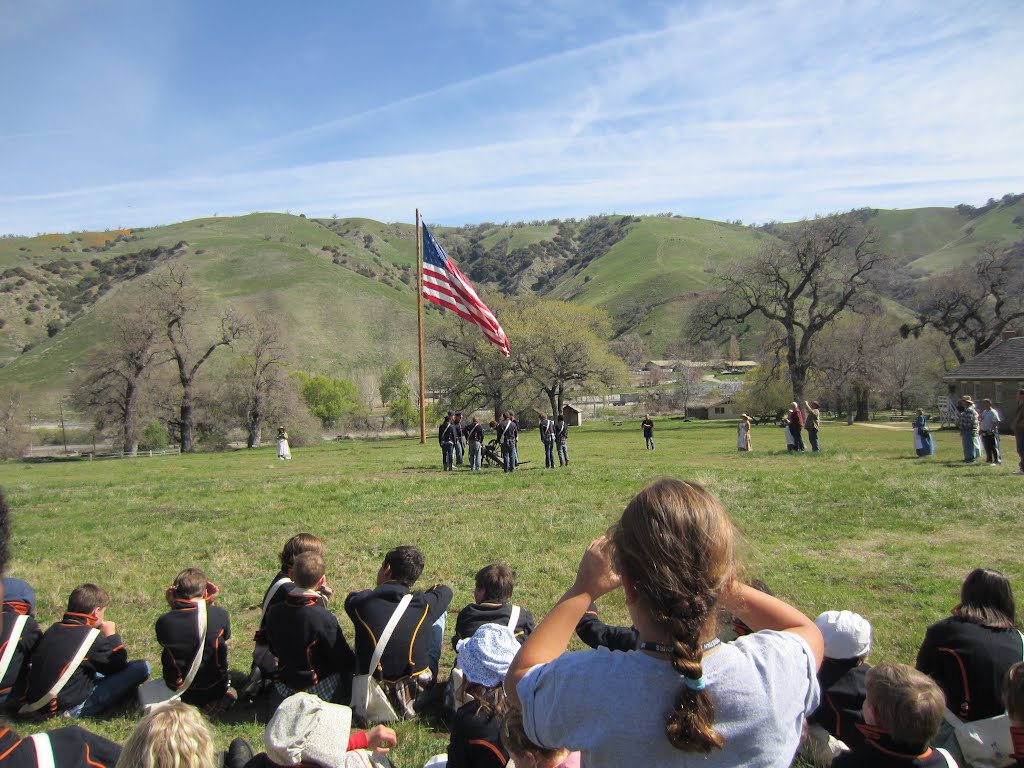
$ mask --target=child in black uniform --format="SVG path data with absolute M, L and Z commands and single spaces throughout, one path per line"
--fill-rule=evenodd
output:
M 270 650 L 265 631 L 265 622 L 269 608 L 282 602 L 294 584 L 291 578 L 291 573 L 295 557 L 304 552 L 312 552 L 324 556 L 324 545 L 321 539 L 309 533 L 301 533 L 294 536 L 287 542 L 279 555 L 280 569 L 269 585 L 262 602 L 262 612 L 260 626 L 255 635 L 255 646 L 249 680 L 241 691 L 242 698 L 252 698 L 265 689 L 278 676 L 278 661 Z M 317 590 L 328 600 L 334 592 L 324 583 Z
M 832 764 L 833 768 L 957 768 L 957 764 L 946 750 L 929 747 L 930 741 L 935 737 L 943 720 L 946 704 L 943 692 L 931 678 L 906 665 L 883 663 L 872 668 L 867 675 L 867 696 L 864 706 L 866 725 L 858 726 L 866 738 L 863 744 L 836 757 Z
M 5 768 L 39 768 L 43 765 L 59 768 L 114 768 L 121 751 L 120 745 L 76 726 L 70 726 L 36 734 L 32 737 L 23 739 L 6 725 L 0 723 L 0 760 Z M 0 575 L 5 570 L 8 556 L 9 524 L 9 512 L 2 489 L 0 492 Z M 8 636 L 10 632 L 7 626 L 10 615 L 5 611 L 0 616 L 0 627 Z M 7 602 L 4 587 L 17 579 L 3 579 L 0 588 L 0 601 Z M 21 601 L 25 594 L 11 594 L 12 602 Z
M 270 648 L 279 661 L 279 679 L 275 685 L 278 693 L 284 698 L 302 690 L 326 701 L 340 703 L 350 701 L 354 655 L 344 636 L 336 617 L 326 608 L 323 596 L 318 589 L 325 584 L 325 570 L 323 557 L 313 552 L 306 552 L 296 557 L 292 568 L 293 586 L 283 601 L 269 607 L 265 622 L 266 635 Z
M 110 596 L 96 584 L 83 584 L 73 590 L 69 598 L 67 611 L 61 620 L 46 631 L 33 652 L 26 693 L 27 705 L 22 709 L 44 715 L 61 714 L 72 717 L 94 717 L 135 692 L 136 688 L 149 677 L 150 665 L 144 660 L 128 661 L 128 655 L 114 624 L 105 618 Z M 52 690 L 76 656 L 88 644 L 87 652 L 56 696 L 51 695 Z M 93 629 L 99 632 L 92 641 L 87 639 Z
M 30 585 L 20 579 L 5 577 L 3 581 L 3 625 L 0 631 L 0 709 L 15 710 L 20 705 L 29 667 L 28 659 L 43 633 L 34 617 L 35 595 Z M 8 646 L 12 641 L 14 645 L 9 656 Z
M 527 609 L 518 608 L 510 603 L 515 585 L 516 573 L 505 564 L 492 564 L 479 570 L 475 577 L 474 603 L 467 605 L 458 613 L 455 632 L 452 642 L 454 648 L 460 640 L 470 638 L 481 625 L 490 623 L 508 626 L 513 616 L 513 611 L 517 613 L 515 625 L 508 628 L 513 630 L 518 641 L 522 643 L 535 627 L 534 617 Z
M 204 572 L 195 568 L 188 568 L 179 573 L 173 585 L 167 589 L 166 598 L 172 610 L 160 617 L 156 623 L 156 638 L 162 649 L 163 680 L 172 691 L 181 688 L 199 650 L 197 627 L 197 603 L 202 600 L 206 601 L 207 629 L 199 670 L 188 689 L 181 697 L 184 702 L 199 707 L 209 707 L 207 714 L 229 707 L 237 697 L 229 685 L 228 649 L 227 642 L 231 636 L 229 616 L 225 610 L 212 604 L 219 592 L 216 586 L 209 582 Z

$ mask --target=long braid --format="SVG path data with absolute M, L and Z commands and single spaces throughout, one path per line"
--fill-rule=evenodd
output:
M 666 736 L 675 748 L 689 752 L 709 753 L 724 744 L 724 738 L 714 730 L 714 703 L 708 690 L 704 689 L 701 637 L 708 622 L 714 620 L 716 603 L 722 586 L 732 573 L 732 526 L 720 503 L 700 486 L 676 480 L 661 480 L 647 487 L 630 502 L 612 533 L 617 565 L 636 584 L 643 603 L 653 619 L 671 639 L 673 669 L 680 677 L 680 688 L 666 722 Z

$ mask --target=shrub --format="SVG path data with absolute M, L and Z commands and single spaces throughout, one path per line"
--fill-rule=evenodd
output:
M 167 448 L 168 444 L 168 435 L 165 427 L 158 419 L 152 419 L 145 426 L 140 437 L 140 448 L 147 450 L 163 450 Z

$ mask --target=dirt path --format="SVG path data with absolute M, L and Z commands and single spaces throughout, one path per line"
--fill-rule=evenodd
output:
M 910 423 L 895 424 L 889 423 L 856 422 L 855 422 L 854 422 L 853 426 L 861 426 L 873 428 L 908 431 L 913 429 L 913 425 Z

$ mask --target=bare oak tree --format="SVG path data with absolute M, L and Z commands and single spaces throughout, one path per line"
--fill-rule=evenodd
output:
M 76 388 L 74 402 L 77 408 L 92 415 L 97 422 L 107 422 L 111 420 L 119 426 L 121 449 L 125 454 L 136 456 L 140 433 L 139 415 L 143 384 L 151 368 L 168 360 L 166 351 L 162 346 L 162 325 L 152 304 L 140 306 L 128 313 L 120 315 L 113 321 L 111 338 L 86 367 L 84 378 Z
M 239 388 L 237 405 L 244 420 L 247 433 L 247 447 L 260 448 L 263 425 L 271 413 L 271 401 L 280 388 L 287 351 L 287 347 L 282 340 L 280 327 L 271 320 L 256 320 L 253 325 L 251 346 L 248 352 L 237 361 L 236 369 L 239 374 L 237 384 Z
M 776 238 L 764 245 L 756 256 L 748 261 L 732 263 L 715 273 L 720 287 L 700 300 L 689 317 L 689 333 L 699 339 L 713 338 L 756 315 L 770 323 L 769 355 L 786 363 L 795 401 L 802 402 L 808 373 L 813 365 L 813 342 L 843 311 L 855 307 L 872 269 L 888 260 L 877 247 L 876 237 L 856 211 L 844 214 L 814 219 L 776 232 Z
M 981 248 L 977 260 L 945 274 L 931 278 L 924 283 L 915 298 L 916 323 L 902 325 L 901 334 L 918 336 L 925 327 L 931 326 L 946 336 L 950 348 L 960 364 L 997 343 L 1005 331 L 1024 320 L 1024 241 L 1011 245 L 989 242 Z
M 195 450 L 195 382 L 200 369 L 220 347 L 228 347 L 248 330 L 248 323 L 230 309 L 220 315 L 218 333 L 211 341 L 197 341 L 200 330 L 196 327 L 199 299 L 192 287 L 186 267 L 171 267 L 166 274 L 153 281 L 170 348 L 172 361 L 176 364 L 181 391 L 177 419 L 171 422 L 179 431 L 179 441 L 182 453 Z

